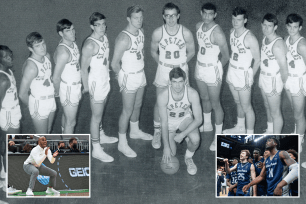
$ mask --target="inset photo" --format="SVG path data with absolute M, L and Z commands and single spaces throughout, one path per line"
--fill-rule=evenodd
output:
M 299 177 L 299 135 L 217 135 L 216 182 L 216 194 L 217 198 L 232 197 L 258 197 L 265 196 L 270 197 L 275 196 L 294 197 L 298 198 L 300 194 Z
M 78 197 L 90 198 L 90 134 L 56 135 L 52 134 L 42 135 L 18 135 L 7 135 L 7 166 L 6 170 L 8 175 L 7 182 L 7 197 L 11 198 L 40 197 Z

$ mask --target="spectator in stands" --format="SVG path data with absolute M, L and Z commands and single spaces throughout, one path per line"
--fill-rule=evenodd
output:
M 78 143 L 76 138 L 72 137 L 71 139 L 70 137 L 69 143 L 70 151 L 73 152 L 80 152 L 79 148 L 78 150 L 77 147 L 77 143 Z
M 23 148 L 23 153 L 30 153 L 32 149 L 32 146 L 31 145 L 27 143 L 27 145 L 26 143 L 24 147 Z
M 17 152 L 17 148 L 14 141 L 9 141 L 8 146 L 8 151 L 13 153 Z

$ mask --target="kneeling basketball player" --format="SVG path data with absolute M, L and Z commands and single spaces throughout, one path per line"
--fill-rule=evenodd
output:
M 164 145 L 163 158 L 163 162 L 169 162 L 172 156 L 176 154 L 176 142 L 180 143 L 185 137 L 189 138 L 187 145 L 187 148 L 185 156 L 185 162 L 187 166 L 187 170 L 190 175 L 195 175 L 197 171 L 197 168 L 192 159 L 192 157 L 199 145 L 200 139 L 198 127 L 202 122 L 201 106 L 198 93 L 192 88 L 185 85 L 186 75 L 184 71 L 180 68 L 173 68 L 169 74 L 170 84 L 167 89 L 165 89 L 157 96 L 157 100 L 161 122 L 162 137 Z M 180 133 L 176 133 L 177 129 Z

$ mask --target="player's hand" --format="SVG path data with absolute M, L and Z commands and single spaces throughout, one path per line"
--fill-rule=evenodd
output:
M 245 194 L 249 189 L 249 186 L 247 185 L 245 185 L 242 190 Z
M 53 157 L 56 157 L 58 154 L 59 153 L 58 150 L 53 153 Z
M 261 162 L 259 162 L 257 166 L 258 168 L 262 169 L 263 167 L 263 163 Z
M 233 186 L 232 184 L 229 188 L 229 191 L 232 191 L 233 190 Z
M 226 158 L 222 161 L 224 161 L 224 163 L 228 163 L 228 159 Z
M 45 155 L 48 155 L 48 151 L 50 148 L 51 147 L 47 147 L 45 151 Z
M 165 163 L 169 163 L 170 160 L 171 162 L 171 152 L 170 148 L 164 148 L 163 152 L 163 156 L 162 161 Z
M 274 190 L 273 195 L 274 196 L 282 196 L 282 187 L 277 186 Z
M 253 164 L 253 161 L 250 157 L 248 160 L 249 163 Z
M 181 133 L 179 133 L 174 136 L 174 140 L 178 143 L 181 143 L 182 141 L 185 137 L 185 135 Z

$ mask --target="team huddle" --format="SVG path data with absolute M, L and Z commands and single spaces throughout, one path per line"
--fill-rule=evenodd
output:
M 254 149 L 253 154 L 253 158 L 249 159 L 251 155 L 249 150 L 241 150 L 240 157 L 240 163 L 238 158 L 233 159 L 231 168 L 227 159 L 224 159 L 225 164 L 225 168 L 227 175 L 226 179 L 229 186 L 229 191 L 228 196 L 298 196 L 298 176 L 299 166 L 297 162 L 298 160 L 298 153 L 294 150 L 283 151 L 278 149 L 280 146 L 280 141 L 274 137 L 267 139 L 265 148 L 266 150 L 261 157 L 261 150 L 257 148 Z
M 113 157 L 104 152 L 100 144 L 118 142 L 118 150 L 128 157 L 136 157 L 137 153 L 129 146 L 126 134 L 129 126 L 131 139 L 152 140 L 152 147 L 159 150 L 162 140 L 164 145 L 163 160 L 168 161 L 176 154 L 176 145 L 185 139 L 187 143 L 185 158 L 188 174 L 195 175 L 198 169 L 191 159 L 200 143 L 200 132 L 214 131 L 210 116 L 213 109 L 215 117 L 215 134 L 221 134 L 222 130 L 224 115 L 220 101 L 221 86 L 224 66 L 229 62 L 229 69 L 226 79 L 237 106 L 238 123 L 234 128 L 223 130 L 225 134 L 254 134 L 255 116 L 251 103 L 251 89 L 254 76 L 261 65 L 259 84 L 266 108 L 268 125 L 266 134 L 280 134 L 283 124 L 283 120 L 280 109 L 282 88 L 285 88 L 293 108 L 297 134 L 303 135 L 305 131 L 304 103 L 306 92 L 306 40 L 300 35 L 303 19 L 297 14 L 289 14 L 286 23 L 289 36 L 284 40 L 275 33 L 279 22 L 274 14 L 266 14 L 262 21 L 262 29 L 265 36 L 261 52 L 255 35 L 249 30 L 245 28 L 248 18 L 246 10 L 238 6 L 234 9 L 232 15 L 233 28 L 230 35 L 231 56 L 229 50 L 223 29 L 214 21 L 217 16 L 216 6 L 208 2 L 201 7 L 202 21 L 196 25 L 196 35 L 199 46 L 195 71 L 195 77 L 199 92 L 189 86 L 189 74 L 188 62 L 195 56 L 195 45 L 192 32 L 180 23 L 180 8 L 172 3 L 167 3 L 162 10 L 164 24 L 153 31 L 151 45 L 151 55 L 158 65 L 154 82 L 157 97 L 154 109 L 154 136 L 139 130 L 139 119 L 145 87 L 147 85 L 144 67 L 144 31 L 142 27 L 144 10 L 139 6 L 132 6 L 127 9 L 127 26 L 116 38 L 113 59 L 109 61 L 109 44 L 106 32 L 106 17 L 98 12 L 93 13 L 89 19 L 92 34 L 85 40 L 80 53 L 75 40 L 75 31 L 73 23 L 66 19 L 60 20 L 57 24 L 57 32 L 61 38 L 53 56 L 55 66 L 52 74 L 51 57 L 47 51 L 45 41 L 39 33 L 33 31 L 25 38 L 30 55 L 22 67 L 23 75 L 19 92 L 19 98 L 28 108 L 37 134 L 50 133 L 56 109 L 55 97 L 59 97 L 63 109 L 62 122 L 62 132 L 71 135 L 74 131 L 79 102 L 83 93 L 89 92 L 92 114 L 90 124 L 90 130 L 92 142 L 92 156 L 104 162 L 113 162 Z M 15 79 L 10 69 L 13 65 L 13 52 L 6 46 L 0 46 L 1 60 L 0 78 L 1 114 L 1 130 L 11 134 L 19 132 L 21 114 Z M 123 107 L 119 120 L 119 138 L 106 136 L 103 130 L 102 117 L 110 87 L 109 64 L 117 77 L 122 97 Z M 215 139 L 210 147 L 211 152 L 215 150 Z

